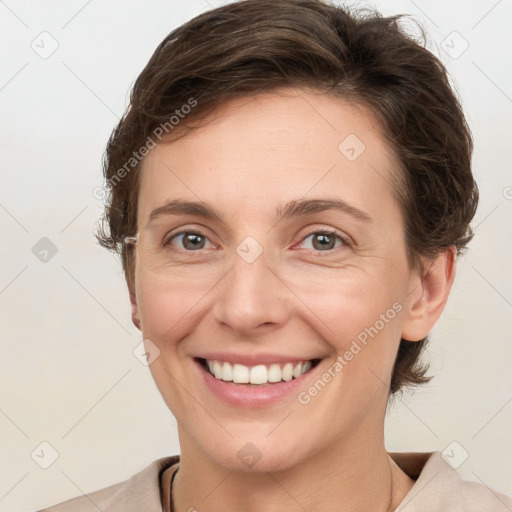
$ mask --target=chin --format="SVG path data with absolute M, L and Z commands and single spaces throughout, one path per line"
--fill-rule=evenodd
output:
M 299 458 L 304 459 L 308 458 L 307 452 L 302 444 L 299 449 L 293 439 L 288 438 L 288 443 L 284 442 L 283 438 L 277 435 L 271 440 L 268 436 L 268 428 L 264 427 L 266 432 L 259 437 L 255 435 L 244 437 L 235 437 L 221 440 L 213 446 L 206 446 L 205 450 L 210 459 L 220 466 L 230 471 L 256 473 L 284 471 L 300 462 Z

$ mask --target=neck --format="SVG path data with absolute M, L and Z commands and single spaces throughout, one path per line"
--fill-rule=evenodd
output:
M 310 512 L 318 512 L 326 510 L 340 510 L 344 512 L 359 512 L 363 510 L 371 510 L 375 512 L 392 512 L 398 507 L 414 483 L 392 460 L 385 449 L 383 435 L 370 435 L 366 432 L 364 438 L 340 441 L 288 468 L 277 471 L 257 471 L 257 465 L 250 471 L 229 470 L 215 463 L 193 444 L 183 443 L 184 439 L 180 436 L 181 451 L 179 469 L 175 477 L 173 494 L 174 512 L 185 512 L 192 510 L 211 512 L 222 510 L 228 512 L 242 510 L 249 512 L 295 512 L 299 507 Z

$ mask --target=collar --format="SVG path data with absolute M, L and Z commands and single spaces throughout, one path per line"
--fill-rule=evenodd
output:
M 421 476 L 422 471 L 435 452 L 388 452 L 389 455 L 400 468 L 403 471 L 414 480 L 418 480 Z M 168 511 L 172 512 L 170 500 L 170 491 L 172 478 L 178 468 L 180 455 L 174 456 L 158 460 L 161 461 L 168 461 L 167 466 L 161 473 L 160 481 L 161 497 L 161 503 L 157 506 L 163 506 L 163 511 Z M 398 512 L 408 499 L 412 499 L 411 493 L 418 487 L 418 481 L 408 494 L 396 512 Z M 423 487 L 423 480 L 419 484 Z

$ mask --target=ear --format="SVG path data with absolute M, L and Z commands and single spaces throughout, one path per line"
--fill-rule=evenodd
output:
M 418 341 L 426 337 L 432 330 L 444 309 L 455 277 L 456 267 L 456 248 L 452 246 L 445 249 L 433 260 L 429 260 L 425 263 L 423 274 L 419 276 L 420 280 L 419 284 L 411 280 L 411 287 L 415 287 L 411 293 L 402 330 L 402 338 L 409 341 Z
M 131 316 L 133 324 L 140 330 L 141 330 L 141 323 L 139 310 L 136 298 L 134 291 L 130 291 L 129 295 L 130 299 L 131 307 Z

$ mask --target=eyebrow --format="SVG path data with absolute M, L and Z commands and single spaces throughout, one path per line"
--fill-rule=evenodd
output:
M 276 209 L 277 222 L 290 218 L 304 216 L 309 214 L 331 210 L 340 211 L 347 214 L 360 221 L 367 223 L 373 222 L 371 217 L 365 212 L 339 199 L 314 199 L 302 200 L 293 200 Z M 220 222 L 225 224 L 225 219 L 221 212 L 204 202 L 188 201 L 176 199 L 151 211 L 149 218 L 150 222 L 163 215 L 193 215 Z

